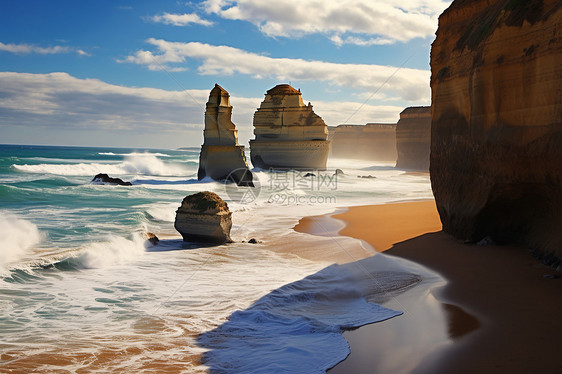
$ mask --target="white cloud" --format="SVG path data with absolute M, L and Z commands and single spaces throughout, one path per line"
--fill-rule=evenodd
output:
M 372 45 L 379 41 L 405 42 L 418 37 L 423 38 L 433 35 L 437 27 L 437 17 L 450 4 L 451 0 L 309 0 L 280 0 L 274 1 L 252 0 L 206 0 L 202 5 L 209 14 L 215 14 L 223 18 L 250 22 L 257 26 L 263 34 L 273 37 L 298 37 L 308 34 L 325 34 L 329 39 L 356 44 L 358 35 L 377 36 L 360 39 L 370 40 Z
M 6 44 L 0 42 L 0 51 L 3 51 L 18 54 L 57 54 L 75 52 L 82 56 L 89 56 L 91 55 L 82 50 L 73 48 L 66 46 L 56 46 L 42 47 L 23 43 L 21 44 L 14 44 L 10 43 Z
M 169 25 L 180 26 L 186 26 L 190 24 L 197 24 L 205 26 L 210 26 L 214 24 L 210 21 L 202 19 L 195 13 L 189 14 L 175 14 L 165 13 L 162 15 L 156 15 L 150 18 L 152 21 Z
M 392 44 L 393 40 L 386 38 L 376 37 L 378 38 L 366 38 L 368 39 L 357 37 L 348 36 L 343 38 L 339 35 L 335 35 L 329 38 L 333 43 L 339 46 L 346 44 L 350 44 L 362 46 L 379 45 L 385 45 Z
M 173 64 L 185 64 L 188 58 L 203 61 L 197 70 L 203 75 L 211 75 L 226 76 L 236 74 L 248 75 L 257 78 L 273 78 L 283 81 L 293 80 L 326 82 L 332 85 L 375 92 L 382 86 L 381 92 L 389 99 L 403 100 L 414 103 L 430 103 L 430 91 L 429 84 L 430 74 L 429 70 L 424 70 L 378 65 L 356 64 L 343 64 L 312 60 L 268 57 L 227 46 L 215 46 L 197 42 L 183 43 L 154 39 L 150 39 L 146 42 L 156 46 L 158 52 L 144 51 L 137 51 L 134 55 L 118 61 L 146 65 L 150 70 L 184 68 Z
M 78 79 L 66 73 L 34 74 L 24 73 L 0 72 L 0 138 L 9 142 L 8 134 L 21 134 L 28 142 L 41 142 L 32 136 L 49 136 L 58 141 L 71 133 L 78 138 L 79 134 L 93 142 L 97 140 L 89 134 L 98 135 L 97 145 L 110 145 L 113 140 L 137 139 L 135 146 L 158 146 L 162 147 L 199 146 L 202 141 L 205 105 L 211 88 L 203 90 L 171 91 L 158 89 L 117 86 L 94 79 Z M 315 112 L 323 118 L 328 125 L 337 125 L 349 119 L 354 123 L 379 122 L 395 122 L 403 107 L 399 106 L 385 106 L 365 105 L 355 102 L 339 102 L 313 101 Z M 260 92 L 260 97 L 243 97 L 232 95 L 231 102 L 234 107 L 233 120 L 237 126 L 241 143 L 246 143 L 252 136 L 252 117 L 263 98 Z M 304 93 L 304 100 L 309 100 Z

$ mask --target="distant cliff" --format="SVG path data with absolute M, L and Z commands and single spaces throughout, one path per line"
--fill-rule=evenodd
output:
M 400 113 L 400 119 L 397 124 L 396 135 L 396 143 L 398 155 L 396 167 L 400 168 L 425 171 L 429 171 L 430 153 L 431 129 L 431 108 L 427 106 L 409 107 Z
M 437 35 L 431 51 L 432 124 L 431 159 L 431 181 L 444 230 L 460 238 L 478 241 L 487 236 L 498 242 L 520 242 L 562 258 L 562 4 L 559 0 L 456 0 L 440 17 Z
M 336 127 L 328 127 L 330 141 L 331 139 L 331 157 L 383 161 L 396 161 L 397 156 L 396 145 L 396 124 L 386 124 L 370 123 L 365 125 L 340 125 Z

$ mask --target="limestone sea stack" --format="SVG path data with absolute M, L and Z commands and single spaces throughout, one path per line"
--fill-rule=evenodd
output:
M 204 142 L 201 148 L 199 163 L 198 178 L 200 180 L 208 176 L 216 180 L 221 180 L 230 179 L 240 185 L 253 187 L 252 179 L 252 175 L 248 168 L 244 151 L 244 146 L 238 145 L 238 140 L 237 131 L 234 124 L 231 120 L 232 110 L 229 93 L 216 83 L 215 87 L 211 90 L 208 101 L 206 105 L 204 137 Z
M 498 243 L 519 242 L 562 258 L 562 3 L 557 0 L 484 0 L 456 1 L 439 17 L 439 27 L 431 52 L 432 123 L 431 160 L 431 178 L 433 190 L 444 230 L 459 238 L 477 242 L 487 237 Z
M 421 106 L 419 107 L 409 107 L 403 110 L 400 114 L 400 118 L 396 127 L 396 144 L 398 156 L 396 166 L 398 168 L 422 171 L 429 171 L 431 134 L 431 107 L 427 106 Z
M 368 160 L 387 161 L 391 161 L 395 162 L 397 158 L 396 141 L 396 123 L 369 123 L 365 125 L 340 125 L 336 127 L 328 127 L 329 135 L 329 139 L 331 143 L 331 148 L 330 157 Z
M 227 242 L 231 242 L 230 231 L 232 226 L 231 215 L 228 206 L 216 193 L 205 191 L 184 197 L 181 206 L 177 209 L 174 227 L 182 236 L 184 241 L 208 242 L 212 243 L 221 244 Z
M 269 90 L 259 108 L 255 113 L 253 122 L 255 139 L 250 141 L 251 159 L 253 166 L 261 168 L 287 168 L 303 170 L 312 169 L 325 169 L 329 151 L 329 145 L 327 127 L 322 118 L 315 114 L 311 104 L 305 105 L 300 91 L 287 84 L 280 84 Z

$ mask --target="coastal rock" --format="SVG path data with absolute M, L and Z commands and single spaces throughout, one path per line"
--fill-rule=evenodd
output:
M 280 84 L 269 90 L 259 108 L 255 113 L 253 122 L 255 139 L 250 141 L 251 159 L 253 166 L 261 168 L 288 168 L 301 170 L 314 169 L 325 169 L 329 151 L 329 145 L 327 127 L 322 118 L 315 114 L 310 103 L 305 106 L 300 91 L 287 84 Z
M 144 239 L 149 242 L 153 245 L 157 245 L 159 242 L 159 238 L 154 234 L 150 232 L 144 232 L 142 236 L 143 238 Z
M 397 158 L 396 141 L 396 124 L 392 123 L 369 123 L 365 125 L 340 125 L 335 127 L 331 126 L 328 128 L 331 145 L 330 157 L 340 158 L 385 161 L 391 161 L 395 162 Z
M 430 167 L 432 186 L 444 230 L 459 238 L 477 242 L 488 236 L 496 243 L 519 243 L 562 257 L 562 3 L 556 0 L 486 0 L 456 1 L 439 17 L 439 27 L 431 53 L 432 122 L 431 161 Z
M 232 224 L 231 215 L 228 206 L 216 193 L 205 191 L 187 196 L 183 199 L 182 204 L 177 210 L 174 226 L 177 231 L 182 235 L 184 241 L 209 242 L 219 244 L 232 241 L 230 237 L 230 232 Z
M 94 176 L 94 177 L 90 183 L 93 184 L 104 184 L 117 185 L 128 186 L 132 186 L 132 182 L 126 182 L 119 178 L 114 178 L 110 177 L 106 174 L 101 173 Z
M 204 143 L 201 148 L 198 175 L 198 179 L 200 180 L 208 176 L 216 180 L 224 180 L 229 179 L 241 186 L 245 186 L 254 187 L 252 174 L 249 170 L 246 160 L 244 150 L 244 146 L 238 145 L 238 140 L 237 131 L 234 124 L 231 120 L 232 110 L 229 93 L 216 83 L 215 87 L 211 90 L 208 101 L 206 105 L 204 137 Z
M 427 106 L 409 107 L 403 110 L 400 114 L 400 118 L 396 127 L 396 144 L 398 156 L 396 166 L 398 168 L 423 171 L 429 171 L 431 134 L 431 107 Z

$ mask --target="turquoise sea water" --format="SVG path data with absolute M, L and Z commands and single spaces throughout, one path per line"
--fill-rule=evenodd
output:
M 0 371 L 25 368 L 45 372 L 101 371 L 198 372 L 217 367 L 224 372 L 264 372 L 292 370 L 306 359 L 307 372 L 323 372 L 350 353 L 340 329 L 377 321 L 401 314 L 368 302 L 355 286 L 343 300 L 340 292 L 354 281 L 343 271 L 327 268 L 330 262 L 310 261 L 276 250 L 294 242 L 304 247 L 323 246 L 327 242 L 290 230 L 302 216 L 331 212 L 338 207 L 431 197 L 428 176 L 408 174 L 389 165 L 347 160 L 329 160 L 330 171 L 317 173 L 312 179 L 297 172 L 256 171 L 255 176 L 261 186 L 251 199 L 240 199 L 242 192 L 210 180 L 196 181 L 199 149 L 166 150 L 0 145 L 0 353 Z M 215 191 L 228 202 L 233 214 L 232 238 L 237 242 L 224 246 L 208 247 L 182 241 L 173 227 L 175 211 L 186 195 L 205 190 Z M 98 172 L 133 182 L 132 187 L 89 184 Z M 240 333 L 244 331 L 246 351 L 260 352 L 232 365 L 241 352 Z M 147 244 L 140 236 L 148 230 L 163 239 L 157 247 Z M 342 168 L 346 174 L 333 179 L 333 169 Z M 253 236 L 264 243 L 255 246 L 246 242 Z M 198 360 L 205 351 L 206 362 L 203 366 Z M 259 364 L 266 357 L 271 366 Z M 283 347 L 270 345 L 283 340 Z M 378 178 L 357 178 L 372 174 Z M 406 284 L 413 278 L 404 276 Z M 255 351 L 257 345 L 266 351 Z M 324 295 L 340 295 L 333 299 Z

